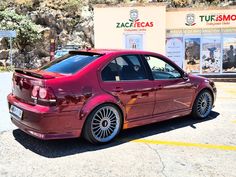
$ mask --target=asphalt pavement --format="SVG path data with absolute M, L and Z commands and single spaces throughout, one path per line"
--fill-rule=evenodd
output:
M 12 81 L 12 73 L 8 72 L 3 72 L 5 73 L 0 73 L 0 132 L 15 129 L 16 127 L 11 123 L 10 119 L 10 116 L 8 111 L 7 96 L 11 91 Z
M 0 78 L 1 83 L 0 88 L 0 121 L 3 132 L 0 132 L 0 177 L 25 177 L 30 176 L 39 177 L 43 176 L 58 177 L 105 177 L 109 176 L 114 177 L 197 177 L 236 177 L 236 83 L 232 83 L 220 82 L 216 84 L 218 90 L 216 103 L 215 107 L 206 120 L 196 120 L 189 116 L 179 118 L 123 131 L 114 142 L 101 146 L 92 145 L 81 138 L 63 140 L 43 141 L 32 137 L 13 127 L 10 122 L 6 102 L 6 96 L 10 89 L 11 82 L 7 79 L 11 74 L 3 74 Z

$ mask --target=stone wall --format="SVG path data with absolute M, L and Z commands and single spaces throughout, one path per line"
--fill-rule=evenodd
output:
M 79 5 L 79 1 L 67 0 L 16 0 L 8 4 L 7 8 L 14 11 L 18 14 L 24 15 L 29 17 L 34 23 L 38 25 L 37 31 L 42 35 L 41 39 L 34 45 L 26 46 L 24 52 L 20 52 L 14 44 L 13 62 L 16 67 L 28 67 L 32 68 L 37 67 L 49 60 L 50 44 L 50 40 L 54 38 L 56 45 L 56 49 L 58 45 L 63 46 L 70 44 L 78 45 L 82 48 L 94 46 L 93 41 L 93 10 L 91 6 L 85 1 L 81 1 Z M 6 37 L 0 41 L 0 60 L 7 60 L 9 51 L 7 50 L 9 47 Z M 76 2 L 78 4 L 72 4 Z

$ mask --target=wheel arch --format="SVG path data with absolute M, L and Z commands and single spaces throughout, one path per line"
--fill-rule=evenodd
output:
M 213 104 L 215 100 L 214 94 L 212 89 L 208 87 L 205 87 L 200 90 L 198 92 L 195 98 L 195 101 L 197 97 L 201 92 L 205 91 L 209 91 L 210 95 L 211 94 L 213 100 Z
M 191 106 L 193 111 L 193 107 L 195 102 L 197 98 L 202 92 L 207 91 L 211 94 L 213 101 L 212 99 L 212 103 L 214 106 L 215 99 L 214 94 L 212 89 L 208 87 L 202 87 L 202 88 L 198 90 L 196 95 L 195 96 Z
M 209 114 L 212 109 L 212 108 L 214 104 L 214 94 L 212 90 L 210 89 L 212 88 L 204 87 L 196 94 L 196 96 L 193 102 L 191 116 L 192 114 L 193 118 L 200 119 L 205 119 Z M 199 114 L 198 107 L 198 99 L 200 95 L 204 93 L 204 92 L 206 93 L 207 92 L 211 95 L 212 99 L 212 105 L 210 107 L 209 106 L 205 112 L 205 108 L 204 109 L 205 113 L 202 116 L 201 110 Z M 202 109 L 201 107 L 200 109 Z
M 109 104 L 113 105 L 116 109 L 117 108 L 121 115 L 121 128 L 123 129 L 124 124 L 125 120 L 125 108 L 118 99 L 117 99 L 111 95 L 109 95 L 105 94 L 107 95 L 102 95 L 96 96 L 92 98 L 87 102 L 84 105 L 81 109 L 79 114 L 80 119 L 84 120 L 83 121 L 82 130 L 83 133 L 85 123 L 88 117 L 92 112 L 94 110 L 98 107 L 102 105 Z
M 116 108 L 117 108 L 121 115 L 121 120 L 122 118 L 121 122 L 122 120 L 122 126 L 124 122 L 124 113 L 120 106 L 117 104 L 116 103 L 107 101 L 108 102 L 104 102 L 100 104 L 99 104 L 96 106 L 86 115 L 85 120 L 86 121 L 88 116 L 93 112 L 91 111 L 93 111 L 100 106 L 104 105 L 109 104 L 115 107 Z

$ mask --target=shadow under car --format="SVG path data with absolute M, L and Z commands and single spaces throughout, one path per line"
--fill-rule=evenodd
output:
M 195 124 L 201 123 L 207 121 L 214 119 L 219 115 L 219 113 L 212 111 L 207 118 L 203 120 L 199 120 L 191 118 L 191 116 L 187 116 L 178 118 L 156 123 L 134 128 L 130 129 L 124 130 L 120 133 L 116 139 L 108 144 L 102 145 L 96 145 L 89 143 L 82 138 L 67 139 L 57 140 L 48 140 L 48 141 L 37 139 L 25 133 L 18 129 L 13 131 L 13 135 L 18 142 L 27 149 L 39 155 L 49 158 L 54 158 L 66 156 L 91 151 L 95 151 L 108 148 L 129 142 L 133 140 L 139 139 L 165 132 L 172 131 L 176 129 L 189 126 L 196 130 Z

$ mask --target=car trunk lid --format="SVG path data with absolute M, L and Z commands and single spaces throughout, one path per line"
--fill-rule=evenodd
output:
M 12 94 L 17 98 L 23 102 L 30 104 L 35 104 L 35 99 L 36 98 L 32 97 L 32 90 L 33 90 L 35 86 L 43 87 L 44 88 L 49 86 L 46 86 L 46 80 L 51 79 L 52 79 L 63 76 L 62 74 L 54 73 L 50 72 L 46 72 L 42 70 L 31 70 L 15 69 L 15 71 L 13 75 L 13 85 Z

